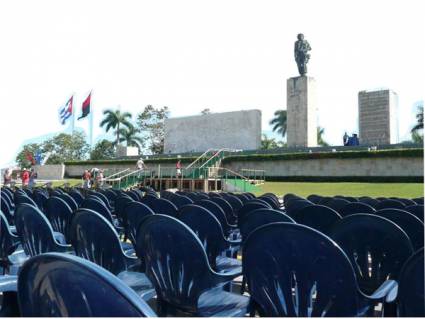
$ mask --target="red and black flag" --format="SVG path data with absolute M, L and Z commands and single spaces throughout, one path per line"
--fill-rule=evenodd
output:
M 90 113 L 91 109 L 90 103 L 91 97 L 91 91 L 90 93 L 86 99 L 84 101 L 82 105 L 82 115 L 77 119 L 79 120 L 85 117 Z

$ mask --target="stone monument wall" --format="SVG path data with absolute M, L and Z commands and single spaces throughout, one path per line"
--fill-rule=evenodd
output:
M 215 149 L 226 148 L 248 150 L 261 148 L 261 110 L 249 110 L 242 111 L 219 113 L 215 113 L 203 115 L 165 119 L 165 130 L 164 153 L 202 152 L 213 147 Z

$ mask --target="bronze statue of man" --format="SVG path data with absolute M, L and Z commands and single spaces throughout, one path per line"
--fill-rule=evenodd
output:
M 307 52 L 311 50 L 311 48 L 309 44 L 305 39 L 304 41 L 304 35 L 300 33 L 300 34 L 297 35 L 298 40 L 295 43 L 294 50 L 295 60 L 297 64 L 299 73 L 302 77 L 303 76 L 307 73 L 307 64 L 311 55 Z

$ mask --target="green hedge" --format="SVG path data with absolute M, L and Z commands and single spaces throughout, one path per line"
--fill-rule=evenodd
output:
M 353 151 L 335 152 L 299 153 L 277 154 L 263 154 L 241 155 L 231 155 L 223 159 L 224 163 L 235 161 L 264 161 L 287 160 L 301 160 L 324 159 L 344 159 L 367 158 L 397 157 L 418 157 L 423 158 L 424 152 L 423 148 L 416 148 L 414 149 L 399 149 L 389 150 L 367 151 Z
M 266 176 L 266 181 L 287 182 L 342 182 L 377 183 L 424 183 L 424 176 Z

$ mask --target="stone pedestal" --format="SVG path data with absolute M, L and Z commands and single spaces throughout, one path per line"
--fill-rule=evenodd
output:
M 306 76 L 301 76 L 287 79 L 287 141 L 288 147 L 313 147 L 317 146 L 317 128 L 316 83 L 314 78 Z

